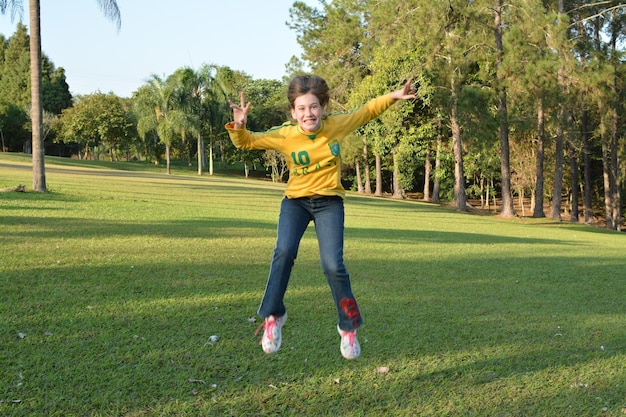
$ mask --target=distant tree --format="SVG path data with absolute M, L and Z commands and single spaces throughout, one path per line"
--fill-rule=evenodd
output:
M 286 122 L 291 118 L 288 109 L 285 84 L 276 80 L 261 79 L 257 80 L 252 80 L 246 87 L 245 91 L 247 100 L 254 104 L 249 114 L 248 121 L 248 129 L 255 131 L 263 131 Z M 279 152 L 271 151 L 265 151 L 261 154 L 256 151 L 253 155 L 261 155 L 265 166 L 271 170 L 272 174 L 272 180 L 276 182 L 283 181 L 288 170 L 286 162 L 283 155 Z
M 495 85 L 498 105 L 499 136 L 500 142 L 501 176 L 501 196 L 502 200 L 501 211 L 501 216 L 510 218 L 515 215 L 512 198 L 511 181 L 510 151 L 509 144 L 509 127 L 507 101 L 507 91 L 502 74 L 501 69 L 505 53 L 503 44 L 504 20 L 505 8 L 503 0 L 495 0 L 493 5 L 494 19 L 493 25 L 495 37 L 495 67 L 496 75 L 494 85 Z
M 0 100 L 0 151 L 4 152 L 14 150 L 12 151 L 22 150 L 23 142 L 22 137 L 25 133 L 23 125 L 27 123 L 28 119 L 26 112 L 21 108 L 12 103 Z
M 16 31 L 8 40 L 4 49 L 4 57 L 0 74 L 0 98 L 25 109 L 30 106 L 30 82 L 29 80 L 30 68 L 29 36 L 25 25 L 18 23 Z
M 234 101 L 239 100 L 239 92 L 246 92 L 246 100 L 254 104 L 251 113 L 256 106 L 262 104 L 254 101 L 253 97 L 248 93 L 250 85 L 253 81 L 252 77 L 245 73 L 240 71 L 233 70 L 227 67 L 220 67 L 217 76 L 219 83 L 223 86 L 225 95 Z M 223 129 L 221 129 L 223 133 L 219 138 L 219 145 L 222 163 L 242 162 L 244 165 L 244 174 L 248 174 L 250 163 L 254 167 L 261 162 L 263 151 L 251 150 L 241 150 L 234 147 Z M 226 108 L 225 116 L 227 120 L 232 120 L 232 112 L 230 108 Z M 253 124 L 252 118 L 248 118 L 248 124 L 249 128 L 254 129 L 261 126 Z
M 197 134 L 197 153 L 198 175 L 202 175 L 203 170 L 205 170 L 208 162 L 209 166 L 209 172 L 212 176 L 213 170 L 212 139 L 213 137 L 213 126 L 212 122 L 216 120 L 217 113 L 222 112 L 225 108 L 226 98 L 224 92 L 224 88 L 221 84 L 218 77 L 219 67 L 206 64 L 196 71 L 190 68 L 182 68 L 176 71 L 182 85 L 182 104 L 188 113 L 197 115 L 198 119 Z M 209 146 L 210 154 L 208 160 L 205 149 L 205 135 L 209 137 L 210 141 Z
M 55 114 L 60 114 L 62 110 L 72 106 L 72 96 L 69 90 L 69 86 L 66 81 L 65 70 L 62 68 L 55 68 L 54 64 L 44 55 L 42 59 L 43 65 L 42 92 L 43 110 Z
M 137 129 L 140 136 L 143 140 L 152 132 L 156 132 L 160 141 L 165 145 L 166 165 L 166 173 L 171 175 L 171 151 L 174 141 L 179 138 L 184 141 L 188 133 L 197 134 L 198 128 L 198 119 L 196 114 L 191 113 L 185 103 L 184 87 L 180 74 L 175 73 L 164 80 L 157 75 L 153 75 L 146 86 L 138 90 L 134 95 L 134 100 L 136 104 L 136 111 L 139 116 L 137 124 Z
M 33 176 L 32 187 L 35 191 L 42 192 L 47 191 L 45 172 L 43 133 L 43 128 L 42 71 L 42 61 L 40 23 L 40 0 L 29 0 L 30 44 L 30 70 L 31 114 L 32 132 Z M 117 22 L 118 29 L 121 25 L 121 21 L 119 9 L 115 0 L 97 0 L 102 9 L 107 17 Z M 12 11 L 12 19 L 22 7 L 21 0 L 0 0 L 0 13 L 4 14 L 8 8 Z
M 123 99 L 113 94 L 97 93 L 79 97 L 74 106 L 63 110 L 62 114 L 55 126 L 57 133 L 57 140 L 67 143 L 75 143 L 83 147 L 85 157 L 92 153 L 91 149 L 101 145 L 108 151 L 111 160 L 117 160 L 116 153 L 134 134 L 134 124 L 130 113 L 126 107 Z
M 30 55 L 29 36 L 25 25 L 18 23 L 15 33 L 7 40 L 2 52 L 3 58 L 0 62 L 0 97 L 17 105 L 24 108 L 30 107 Z M 44 54 L 42 54 L 42 69 L 43 109 L 58 115 L 62 109 L 72 105 L 72 97 L 69 91 L 69 87 L 66 81 L 64 69 L 55 67 L 54 63 Z
M 303 59 L 308 62 L 312 72 L 325 78 L 331 90 L 331 99 L 335 105 L 342 106 L 347 103 L 351 92 L 370 71 L 369 64 L 371 60 L 372 49 L 375 44 L 369 23 L 368 2 L 348 0 L 321 1 L 322 9 L 309 6 L 301 1 L 294 2 L 290 12 L 290 28 L 296 31 L 297 39 L 303 50 Z

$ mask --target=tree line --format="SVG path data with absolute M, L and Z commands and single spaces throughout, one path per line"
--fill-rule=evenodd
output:
M 468 196 L 481 198 L 485 205 L 495 195 L 501 199 L 501 216 L 515 216 L 513 199 L 519 197 L 523 211 L 525 197 L 530 197 L 530 211 L 534 217 L 544 217 L 546 201 L 550 217 L 559 221 L 564 210 L 570 211 L 572 221 L 580 221 L 579 206 L 585 222 L 593 222 L 594 213 L 603 216 L 609 229 L 619 229 L 622 222 L 622 205 L 624 136 L 624 4 L 618 1 L 544 0 L 452 0 L 432 2 L 417 0 L 391 0 L 382 2 L 334 0 L 316 8 L 297 1 L 291 9 L 291 23 L 304 50 L 303 58 L 315 72 L 327 78 L 335 87 L 336 101 L 355 104 L 372 95 L 389 90 L 398 79 L 416 78 L 421 96 L 412 109 L 400 109 L 381 118 L 380 123 L 368 125 L 359 135 L 362 152 L 355 152 L 353 163 L 364 168 L 367 180 L 369 154 L 374 154 L 376 163 L 386 165 L 393 174 L 393 191 L 397 196 L 421 178 L 425 199 L 449 198 L 458 210 L 467 210 Z
M 297 1 L 291 6 L 289 24 L 304 52 L 291 60 L 284 80 L 256 80 L 241 71 L 209 64 L 197 69 L 183 67 L 166 77 L 153 76 L 127 99 L 100 92 L 75 98 L 61 109 L 43 103 L 52 116 L 46 124 L 46 152 L 90 158 L 164 160 L 168 173 L 172 157 L 197 164 L 199 174 L 212 171 L 215 159 L 224 165 L 243 161 L 245 171 L 264 165 L 275 181 L 287 176 L 285 161 L 277 153 L 242 152 L 232 147 L 222 126 L 232 117 L 225 101 L 243 90 L 254 106 L 249 118 L 249 129 L 262 130 L 286 121 L 289 114 L 284 96 L 287 79 L 305 69 L 326 78 L 332 90 L 331 111 L 343 111 L 360 105 L 370 98 L 396 88 L 398 80 L 415 79 L 419 99 L 393 107 L 380 118 L 354 133 L 342 150 L 345 180 L 358 192 L 402 198 L 409 192 L 419 192 L 425 201 L 449 201 L 459 210 L 468 211 L 470 199 L 489 209 L 498 200 L 500 214 L 506 218 L 518 214 L 545 217 L 545 206 L 550 217 L 559 221 L 566 210 L 572 220 L 593 223 L 596 216 L 605 219 L 606 228 L 618 230 L 623 222 L 621 192 L 624 185 L 623 29 L 626 19 L 621 2 L 510 0 L 451 0 L 438 2 L 388 0 L 384 2 L 337 0 L 320 2 L 316 8 Z M 0 105 L 0 131 L 7 132 L 12 112 L 1 110 L 13 105 L 12 113 L 26 105 L 11 97 L 4 81 L 18 61 L 6 57 L 19 43 L 12 38 L 28 36 L 19 27 L 15 35 L 1 44 Z M 65 75 L 44 57 L 44 80 L 49 78 L 51 95 L 60 104 L 69 93 L 62 89 Z M 24 150 L 28 135 L 8 134 L 4 150 Z

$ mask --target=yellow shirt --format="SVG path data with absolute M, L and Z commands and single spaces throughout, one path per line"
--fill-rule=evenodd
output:
M 388 94 L 374 99 L 354 111 L 343 113 L 330 114 L 323 117 L 320 129 L 315 134 L 306 134 L 300 129 L 298 124 L 288 123 L 274 127 L 264 132 L 251 132 L 246 129 L 234 129 L 234 122 L 229 123 L 225 126 L 234 145 L 238 148 L 252 150 L 272 149 L 284 154 L 290 173 L 285 194 L 288 198 L 310 197 L 316 195 L 345 197 L 345 190 L 341 183 L 340 170 L 341 157 L 340 152 L 342 141 L 349 133 L 380 115 L 393 103 L 393 99 Z

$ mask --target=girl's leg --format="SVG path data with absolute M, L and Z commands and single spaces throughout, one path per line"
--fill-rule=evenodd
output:
M 319 245 L 322 268 L 331 290 L 338 312 L 338 325 L 341 330 L 349 331 L 354 330 L 361 325 L 362 319 L 358 306 L 351 289 L 350 277 L 344 264 L 343 254 L 344 240 L 344 204 L 343 199 L 335 197 L 312 200 L 314 218 L 316 231 Z
M 311 219 L 311 215 L 301 201 L 294 199 L 283 198 L 281 205 L 278 224 L 277 238 L 264 295 L 257 314 L 263 318 L 273 315 L 277 317 L 283 316 L 286 311 L 283 301 L 289 280 L 291 271 L 298 252 L 300 241 Z

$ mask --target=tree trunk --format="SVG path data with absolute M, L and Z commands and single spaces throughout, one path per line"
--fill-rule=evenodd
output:
M 166 152 L 165 150 L 166 156 L 166 171 L 167 175 L 169 175 L 171 174 L 170 163 L 170 155 L 171 151 L 170 146 L 169 144 L 166 144 Z
M 198 175 L 200 176 L 202 175 L 203 167 L 203 154 L 204 142 L 201 134 L 199 132 L 197 140 L 197 157 L 198 171 Z
M 557 71 L 557 79 L 559 88 L 563 94 L 559 98 L 555 144 L 555 166 L 553 192 L 551 206 L 550 219 L 561 221 L 561 214 L 563 182 L 564 154 L 564 140 L 565 106 L 564 102 L 565 98 L 564 93 L 565 93 L 564 68 L 560 67 Z M 558 0 L 558 12 L 560 15 L 564 14 L 564 0 Z
M 509 147 L 509 133 L 507 103 L 507 92 L 505 87 L 500 84 L 500 80 L 498 80 L 498 105 L 499 133 L 501 149 L 501 188 L 502 199 L 501 216 L 507 218 L 514 217 L 515 215 L 511 189 L 510 152 Z M 496 48 L 496 72 L 501 65 L 504 53 L 502 37 L 502 0 L 495 0 L 495 5 L 494 9 L 495 13 L 494 29 Z
M 545 217 L 544 206 L 544 179 L 545 139 L 545 118 L 543 104 L 543 99 L 540 95 L 538 102 L 537 117 L 537 121 L 536 168 L 536 181 L 534 193 L 534 198 L 533 217 L 540 218 Z
M 362 181 L 360 162 L 358 158 L 355 161 L 356 180 L 357 184 L 357 192 L 359 193 L 363 193 L 364 189 Z
M 438 119 L 438 129 L 436 150 L 435 159 L 435 171 L 433 185 L 432 202 L 436 203 L 440 203 L 440 183 L 441 155 L 442 136 L 441 123 L 441 119 Z
M 610 166 L 611 202 L 611 209 L 613 222 L 612 227 L 613 230 L 620 230 L 621 216 L 620 180 L 619 154 L 618 145 L 618 118 L 616 108 L 613 108 L 612 112 L 610 146 Z
M 371 184 L 370 169 L 367 145 L 364 140 L 363 152 L 364 172 L 365 181 L 364 182 L 364 191 L 367 195 L 372 193 Z
M 583 147 L 584 178 L 584 205 L 585 223 L 591 223 L 593 219 L 592 198 L 591 161 L 590 138 L 588 115 L 588 111 L 583 109 L 581 127 L 582 131 Z
M 551 207 L 550 218 L 554 220 L 561 221 L 562 194 L 563 186 L 564 147 L 564 115 L 565 111 L 564 104 L 559 104 L 556 136 L 555 141 L 555 166 L 553 192 Z
M 393 198 L 400 199 L 404 199 L 404 191 L 401 186 L 400 181 L 400 173 L 397 160 L 397 152 L 392 150 L 393 164 Z
M 45 172 L 45 164 L 44 160 L 45 150 L 43 140 L 43 131 L 42 122 L 43 116 L 41 87 L 42 83 L 41 78 L 42 69 L 41 58 L 40 10 L 40 4 L 39 0 L 29 0 L 30 34 L 30 61 L 31 83 L 31 112 L 32 134 L 32 167 L 33 173 L 32 186 L 33 190 L 40 192 L 47 192 Z
M 620 230 L 621 222 L 621 203 L 619 153 L 619 148 L 618 143 L 619 139 L 618 120 L 618 113 L 621 104 L 618 99 L 612 100 L 610 148 L 611 158 L 610 162 L 611 182 L 611 203 L 612 217 L 614 221 L 613 226 L 613 230 Z M 622 32 L 618 28 L 612 25 L 613 27 L 611 39 L 611 55 L 614 67 L 619 68 L 620 64 L 616 58 L 618 54 L 616 46 L 619 32 Z M 614 73 L 613 77 L 612 90 L 614 98 L 618 96 L 618 75 Z M 612 13 L 612 21 L 614 22 L 619 18 L 614 10 Z
M 451 83 L 451 108 L 450 121 L 453 143 L 453 152 L 455 161 L 454 184 L 454 198 L 453 205 L 460 211 L 467 211 L 467 200 L 464 181 L 463 156 L 463 148 L 461 136 L 460 126 L 458 122 L 458 92 L 455 83 L 455 78 L 453 75 Z
M 382 163 L 380 155 L 376 155 L 375 158 L 376 180 L 376 184 L 375 191 L 374 195 L 379 197 L 383 195 L 382 186 Z
M 619 178 L 619 165 L 617 139 L 617 116 L 616 111 L 612 108 L 610 117 L 611 123 L 611 127 L 608 139 L 603 141 L 602 150 L 603 171 L 605 202 L 605 228 L 613 230 L 620 230 L 620 201 Z
M 209 175 L 211 175 L 212 176 L 214 172 L 214 163 L 213 146 L 213 142 L 212 138 L 210 139 L 209 148 L 208 164 L 209 166 Z
M 432 164 L 430 158 L 430 146 L 426 151 L 425 160 L 424 177 L 425 177 L 424 181 L 423 198 L 424 201 L 430 201 L 430 178 L 432 174 Z
M 604 191 L 605 213 L 605 227 L 608 229 L 614 229 L 614 220 L 612 217 L 613 213 L 611 207 L 611 182 L 610 178 L 611 176 L 610 172 L 609 153 L 607 144 L 603 140 L 602 149 L 602 155 L 603 177 Z
M 499 131 L 501 150 L 501 192 L 502 198 L 501 217 L 510 218 L 515 216 L 512 193 L 511 192 L 511 177 L 510 160 L 508 122 L 506 98 L 506 91 L 501 91 L 499 99 L 499 114 L 500 124 Z
M 569 160 L 571 183 L 571 205 L 570 222 L 579 222 L 579 212 L 578 208 L 579 202 L 578 177 L 578 168 L 576 154 L 575 150 L 573 145 L 568 141 L 567 144 L 567 148 Z

